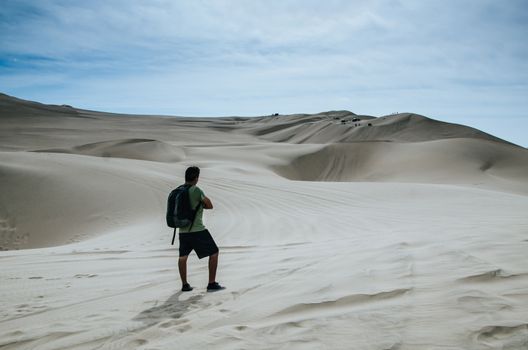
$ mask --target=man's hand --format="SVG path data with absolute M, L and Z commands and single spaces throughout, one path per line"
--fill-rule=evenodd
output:
M 213 209 L 213 205 L 211 201 L 208 197 L 205 196 L 203 200 L 204 209 Z

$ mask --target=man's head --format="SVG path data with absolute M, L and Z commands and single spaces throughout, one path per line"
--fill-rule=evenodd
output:
M 199 181 L 198 180 L 200 174 L 200 170 L 199 168 L 195 166 L 190 166 L 192 167 L 187 168 L 185 174 L 185 182 L 188 183 L 195 184 Z

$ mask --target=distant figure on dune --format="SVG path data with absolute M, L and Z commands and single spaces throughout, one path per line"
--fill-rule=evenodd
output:
M 207 287 L 207 291 L 217 291 L 225 288 L 216 282 L 216 274 L 218 262 L 218 256 L 219 250 L 209 231 L 205 227 L 202 220 L 203 213 L 203 209 L 213 209 L 212 202 L 197 185 L 199 179 L 200 171 L 198 167 L 193 166 L 186 169 L 185 176 L 185 183 L 172 192 L 178 192 L 179 199 L 175 198 L 176 206 L 186 207 L 188 211 L 192 212 L 192 219 L 188 220 L 188 226 L 168 225 L 172 227 L 179 227 L 179 258 L 178 263 L 179 271 L 182 282 L 182 291 L 190 291 L 193 289 L 187 281 L 187 260 L 190 253 L 194 250 L 200 259 L 208 256 L 209 280 Z M 169 195 L 169 208 L 173 197 Z M 179 208 L 174 211 L 180 213 Z M 175 214 L 175 221 L 179 221 Z

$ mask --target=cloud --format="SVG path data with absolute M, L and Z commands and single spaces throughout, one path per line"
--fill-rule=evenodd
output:
M 527 109 L 528 47 L 525 38 L 528 30 L 528 5 L 523 1 L 498 2 L 489 0 L 428 2 L 418 1 L 244 1 L 240 0 L 210 1 L 101 1 L 8 1 L 0 9 L 0 80 L 6 92 L 22 97 L 48 102 L 73 104 L 81 107 L 126 112 L 201 115 L 263 114 L 273 112 L 313 112 L 332 109 L 350 109 L 358 113 L 381 114 L 405 110 L 442 118 L 463 114 L 474 119 L 494 113 L 512 117 L 525 114 Z

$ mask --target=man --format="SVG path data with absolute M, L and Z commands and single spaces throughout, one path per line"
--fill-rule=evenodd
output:
M 199 167 L 188 167 L 185 173 L 185 183 L 189 186 L 189 195 L 191 208 L 196 208 L 200 203 L 193 223 L 187 227 L 180 228 L 179 233 L 179 259 L 178 263 L 180 276 L 182 281 L 182 292 L 190 291 L 193 289 L 187 281 L 187 260 L 190 253 L 194 250 L 200 259 L 208 256 L 209 280 L 207 291 L 217 291 L 226 288 L 215 282 L 218 260 L 218 254 L 219 250 L 209 231 L 205 227 L 202 220 L 203 213 L 203 209 L 214 209 L 210 199 L 204 195 L 203 191 L 196 185 L 199 179 L 200 171 Z

